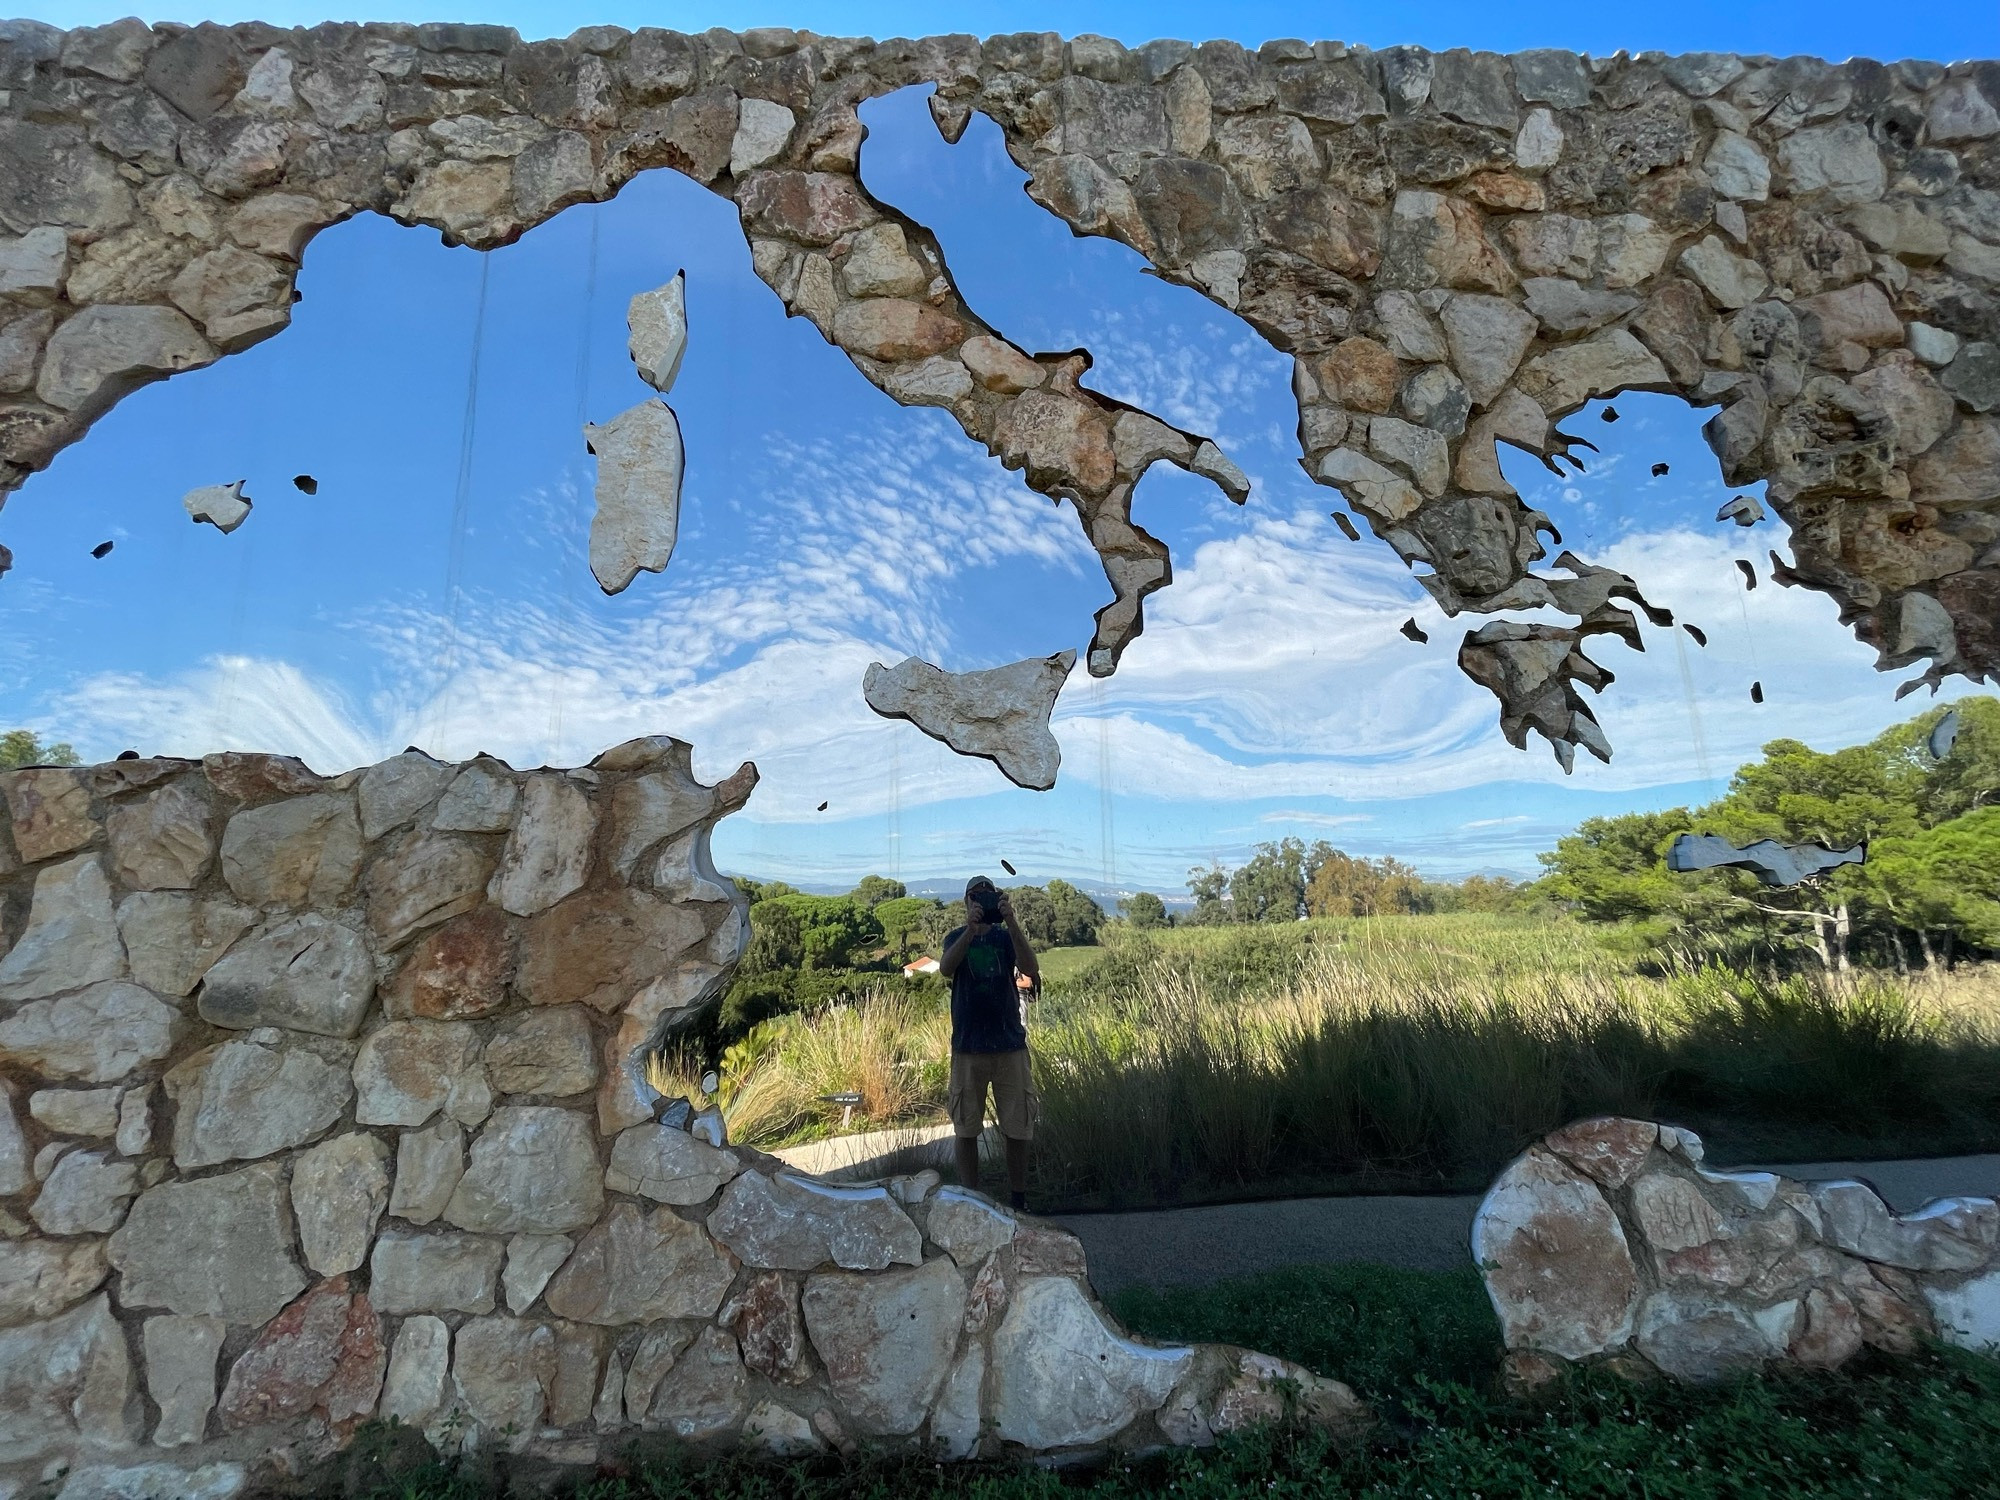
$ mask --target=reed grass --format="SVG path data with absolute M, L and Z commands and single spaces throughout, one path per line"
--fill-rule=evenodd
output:
M 1702 1131 L 1716 1150 L 1768 1159 L 1929 1154 L 2000 1146 L 2000 985 L 1977 970 L 1943 979 L 1764 977 L 1716 969 L 1648 977 L 1581 924 L 1460 915 L 1176 933 L 1172 942 L 1124 943 L 1050 991 L 1030 1026 L 1043 1114 L 1033 1165 L 1038 1206 L 1118 1207 L 1316 1191 L 1474 1191 L 1527 1142 L 1566 1120 L 1604 1112 L 1669 1118 Z M 723 1099 L 733 1138 L 768 1147 L 826 1133 L 840 1112 L 819 1102 L 823 1094 L 860 1092 L 855 1128 L 880 1128 L 941 1117 L 950 1027 L 943 1008 L 880 992 L 853 1003 L 765 1024 L 724 1063 Z

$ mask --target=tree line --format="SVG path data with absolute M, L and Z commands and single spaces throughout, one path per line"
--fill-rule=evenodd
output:
M 1504 877 L 1475 875 L 1457 883 L 1426 880 L 1411 866 L 1392 857 L 1371 858 L 1350 854 L 1321 840 L 1309 845 L 1294 836 L 1258 845 L 1250 859 L 1232 871 L 1218 862 L 1191 870 L 1186 886 L 1195 904 L 1179 922 L 1194 926 L 1295 921 L 1307 917 L 1363 917 L 1441 912 L 1498 910 L 1521 902 L 1525 887 Z
M 1538 885 L 1547 895 L 1592 920 L 1635 922 L 1656 946 L 1690 960 L 1780 964 L 1800 958 L 1834 972 L 1861 962 L 1900 969 L 1949 961 L 1958 950 L 2000 951 L 2000 699 L 1982 696 L 1957 702 L 1957 741 L 1941 760 L 1929 752 L 1930 733 L 1949 710 L 1939 706 L 1891 728 L 1865 744 L 1822 754 L 1791 738 L 1765 744 L 1760 760 L 1737 769 L 1724 796 L 1703 806 L 1589 819 L 1540 858 L 1547 872 Z M 1681 875 L 1666 869 L 1666 852 L 1681 833 L 1719 834 L 1739 846 L 1765 838 L 1837 849 L 1867 845 L 1866 859 L 1790 887 L 1768 888 L 1747 872 L 1728 868 Z

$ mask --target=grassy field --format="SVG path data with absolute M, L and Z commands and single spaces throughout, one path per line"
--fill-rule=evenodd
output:
M 2000 1148 L 2000 975 L 1970 968 L 1933 979 L 1766 977 L 1719 971 L 1642 975 L 1618 929 L 1523 917 L 1454 914 L 1188 930 L 1051 955 L 1030 1030 L 1043 1106 L 1031 1198 L 1043 1210 L 1150 1205 L 1318 1191 L 1474 1191 L 1531 1139 L 1570 1118 L 1608 1112 L 1668 1118 L 1701 1130 L 1719 1156 L 1776 1160 L 1950 1153 Z M 781 1018 L 756 1032 L 726 1060 L 724 1104 L 734 1138 L 768 1148 L 826 1133 L 837 1116 L 817 1096 L 852 1091 L 862 1094 L 855 1130 L 941 1119 L 950 1023 L 942 1008 L 887 991 L 856 1004 Z
M 1714 1389 L 1629 1384 L 1609 1376 L 1582 1376 L 1532 1402 L 1510 1401 L 1494 1388 L 1499 1332 L 1474 1272 L 1438 1274 L 1329 1265 L 1170 1294 L 1127 1293 L 1114 1308 L 1135 1330 L 1165 1339 L 1210 1338 L 1256 1346 L 1346 1380 L 1368 1399 L 1380 1418 L 1368 1441 L 1343 1450 L 1314 1435 L 1280 1430 L 1247 1434 L 1206 1451 L 1170 1453 L 1078 1471 L 869 1458 L 767 1466 L 687 1455 L 656 1457 L 554 1491 L 504 1467 L 416 1464 L 400 1473 L 377 1457 L 386 1445 L 360 1443 L 350 1458 L 324 1471 L 314 1492 L 366 1500 L 454 1500 L 550 1493 L 572 1500 L 995 1500 L 1269 1500 L 1489 1500 L 1557 1496 L 1585 1500 L 1865 1500 L 1939 1500 L 2000 1494 L 2000 1364 L 1945 1350 L 1900 1361 L 1867 1357 L 1837 1375 L 1755 1377 Z

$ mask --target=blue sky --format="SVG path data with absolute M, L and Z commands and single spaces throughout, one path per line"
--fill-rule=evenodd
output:
M 1560 481 L 1519 455 L 1508 473 L 1585 557 L 1634 573 L 1652 598 L 1708 630 L 1709 648 L 1651 628 L 1645 655 L 1600 638 L 1591 651 L 1620 678 L 1597 705 L 1617 755 L 1564 778 L 1539 740 L 1523 755 L 1499 739 L 1492 698 L 1456 672 L 1459 636 L 1385 547 L 1347 542 L 1328 517 L 1339 500 L 1298 470 L 1287 364 L 1224 309 L 1147 276 L 1122 246 L 1078 239 L 1027 200 L 989 122 L 947 148 L 914 91 L 869 105 L 868 185 L 936 230 L 971 305 L 1028 348 L 1091 347 L 1095 386 L 1218 439 L 1256 485 L 1242 510 L 1177 471 L 1157 470 L 1138 492 L 1137 517 L 1174 549 L 1177 582 L 1148 602 L 1148 629 L 1108 683 L 1076 675 L 1056 709 L 1065 767 L 1055 792 L 1030 794 L 861 704 L 866 664 L 916 653 L 958 671 L 1083 645 L 1108 590 L 1072 519 L 990 461 L 939 412 L 896 408 L 754 279 L 731 206 L 674 174 L 649 174 L 610 204 L 579 208 L 486 258 L 370 216 L 327 231 L 307 250 L 293 326 L 274 341 L 132 397 L 6 505 L 0 529 L 18 564 L 0 586 L 0 719 L 73 740 L 84 753 L 276 748 L 333 771 L 419 744 L 450 757 L 487 749 L 519 765 L 577 763 L 629 735 L 664 731 L 691 740 L 710 779 L 754 758 L 765 782 L 717 839 L 725 867 L 837 886 L 873 869 L 918 881 L 1009 860 L 1023 872 L 1175 891 L 1189 867 L 1289 833 L 1412 860 L 1431 874 L 1534 869 L 1533 854 L 1585 815 L 1707 797 L 1761 742 L 1785 733 L 1827 748 L 1862 738 L 1906 712 L 1822 597 L 1769 585 L 1743 595 L 1732 558 L 1762 559 L 1777 533 L 1714 525 L 1723 492 L 1693 413 L 1662 397 L 1620 397 L 1616 425 L 1589 410 L 1570 423 L 1604 449 L 1585 476 Z M 795 4 L 783 19 L 825 31 L 1092 29 L 1116 35 L 1337 35 L 1370 42 L 1993 55 L 1992 19 L 1943 8 L 1680 6 L 1669 14 L 1427 7 L 1407 17 L 1323 7 L 966 6 L 953 11 Z M 592 466 L 579 434 L 646 396 L 623 347 L 625 302 L 686 267 L 692 340 L 674 395 L 690 451 L 680 539 L 671 567 L 606 600 L 584 568 Z M 245 477 L 258 509 L 233 536 L 190 525 L 178 502 L 187 488 Z M 587 18 L 688 27 L 768 23 L 768 10 L 608 6 Z M 550 8 L 487 6 L 458 13 L 550 35 L 586 18 Z M 42 7 L 60 25 L 108 19 L 116 10 Z M 476 379 L 469 359 L 483 274 L 486 302 Z M 280 22 L 322 17 L 266 4 L 253 12 Z M 1432 634 L 1417 646 L 1396 629 L 1411 614 Z M 468 440 L 472 466 L 461 514 L 457 481 Z

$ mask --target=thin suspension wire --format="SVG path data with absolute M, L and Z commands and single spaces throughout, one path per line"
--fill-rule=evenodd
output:
M 448 621 L 442 663 L 443 678 L 436 702 L 432 740 L 433 749 L 440 747 L 447 719 L 447 705 L 457 661 L 466 532 L 468 527 L 478 411 L 479 378 L 487 313 L 491 260 L 489 254 L 480 251 L 480 272 L 473 335 L 468 364 L 467 387 L 447 558 L 445 589 Z
M 1114 814 L 1111 783 L 1112 767 L 1108 722 L 1105 716 L 1102 679 L 1092 678 L 1092 687 L 1098 729 L 1098 778 L 1099 788 L 1101 855 L 1104 882 L 1108 889 L 1115 887 L 1116 874 Z
M 580 322 L 574 382 L 576 394 L 574 425 L 579 436 L 588 419 L 589 383 L 594 311 L 599 265 L 600 216 L 591 214 L 589 248 Z M 550 764 L 560 764 L 563 759 L 563 732 L 567 678 L 559 664 L 556 670 L 551 700 L 548 759 Z M 574 633 L 578 614 L 577 588 L 584 559 L 564 554 L 561 563 L 564 640 Z M 575 462 L 580 486 L 584 466 L 580 455 Z

